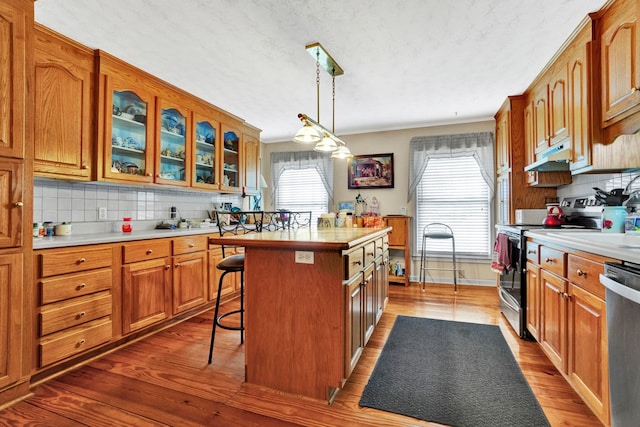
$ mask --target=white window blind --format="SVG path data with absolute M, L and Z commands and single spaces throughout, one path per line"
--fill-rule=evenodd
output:
M 430 159 L 419 183 L 416 189 L 416 236 L 414 240 L 417 254 L 421 252 L 423 228 L 429 223 L 438 222 L 446 224 L 452 228 L 455 238 L 457 256 L 463 255 L 489 258 L 491 233 L 490 224 L 490 191 L 481 174 L 476 158 L 470 157 L 434 158 Z M 451 254 L 451 241 L 447 239 L 443 240 L 428 239 L 428 254 L 443 255 Z
M 293 211 L 312 211 L 311 223 L 315 225 L 320 214 L 324 213 L 328 213 L 329 198 L 320 176 L 315 168 L 310 168 L 306 169 L 289 169 L 284 171 L 280 176 L 275 197 L 275 209 L 285 209 Z

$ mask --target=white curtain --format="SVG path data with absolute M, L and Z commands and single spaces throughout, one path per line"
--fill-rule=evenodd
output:
M 495 192 L 494 140 L 492 132 L 475 133 L 433 136 L 415 137 L 410 140 L 409 168 L 409 185 L 407 201 L 411 201 L 415 194 L 416 189 L 430 158 L 451 158 L 473 156 L 480 166 L 482 175 L 488 186 L 492 199 Z
M 275 152 L 271 153 L 270 161 L 271 165 L 271 180 L 272 184 L 270 190 L 273 203 L 275 206 L 275 197 L 278 187 L 279 178 L 283 172 L 289 169 L 308 169 L 312 168 L 317 171 L 328 194 L 330 207 L 333 203 L 333 162 L 331 156 L 324 153 L 313 151 L 304 151 L 302 152 Z

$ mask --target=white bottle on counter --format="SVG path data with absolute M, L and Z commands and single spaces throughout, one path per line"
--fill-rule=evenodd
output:
M 621 233 L 625 232 L 625 221 L 627 214 L 626 208 L 623 206 L 607 206 L 603 208 L 601 217 L 602 221 L 601 230 L 603 232 L 617 233 Z

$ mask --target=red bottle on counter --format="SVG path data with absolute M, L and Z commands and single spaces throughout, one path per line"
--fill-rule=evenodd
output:
M 129 217 L 124 217 L 123 220 L 122 228 L 122 232 L 129 233 L 127 232 L 132 232 L 133 228 L 131 222 L 131 218 Z

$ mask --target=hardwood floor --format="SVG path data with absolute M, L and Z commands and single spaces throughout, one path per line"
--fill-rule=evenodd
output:
M 218 329 L 213 364 L 207 365 L 208 347 L 212 321 L 212 310 L 117 351 L 113 352 L 57 378 L 34 387 L 33 396 L 0 412 L 0 425 L 14 426 L 33 425 L 62 426 L 292 426 L 432 426 L 439 425 L 385 412 L 359 407 L 358 402 L 397 315 L 403 315 L 499 325 L 534 392 L 553 426 L 601 426 L 599 422 L 543 354 L 536 343 L 523 341 L 517 338 L 499 312 L 497 295 L 494 288 L 461 286 L 456 296 L 451 285 L 431 285 L 424 294 L 416 284 L 409 287 L 391 286 L 389 304 L 351 377 L 332 405 L 253 386 L 244 383 L 243 347 L 239 343 L 238 332 Z M 223 306 L 225 311 L 237 306 L 235 301 Z

